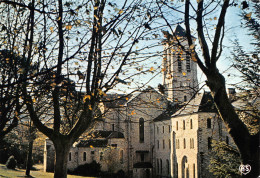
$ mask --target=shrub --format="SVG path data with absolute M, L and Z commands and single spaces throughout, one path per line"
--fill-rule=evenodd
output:
M 6 163 L 6 167 L 9 169 L 15 169 L 16 167 L 17 162 L 15 158 L 13 157 L 15 156 L 10 156 L 7 161 Z
M 101 165 L 95 161 L 91 162 L 93 163 L 87 163 L 83 165 L 78 166 L 73 172 L 73 174 L 75 174 L 83 176 L 98 176 L 101 171 Z

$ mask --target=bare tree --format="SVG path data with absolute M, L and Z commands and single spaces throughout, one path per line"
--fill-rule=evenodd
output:
M 231 103 L 226 92 L 226 84 L 224 76 L 218 71 L 217 63 L 223 51 L 223 40 L 225 33 L 224 26 L 225 28 L 225 18 L 228 7 L 232 5 L 232 2 L 228 0 L 218 1 L 208 1 L 200 0 L 194 3 L 189 0 L 185 0 L 184 11 L 180 11 L 184 16 L 184 21 L 186 29 L 186 35 L 190 49 L 188 49 L 194 61 L 196 61 L 201 70 L 205 74 L 207 79 L 206 83 L 210 89 L 212 95 L 217 109 L 220 116 L 226 125 L 229 133 L 232 137 L 239 150 L 243 165 L 249 164 L 252 168 L 251 172 L 242 176 L 247 177 L 257 177 L 259 174 L 259 152 L 258 148 L 259 142 L 259 131 L 256 135 L 251 135 L 248 129 L 239 117 Z M 213 12 L 220 14 L 214 18 L 217 21 L 213 39 L 210 41 L 206 35 L 208 35 L 208 24 L 204 21 Z M 191 31 L 191 23 L 194 22 L 197 26 L 195 33 Z M 199 41 L 198 49 L 196 47 L 193 38 L 194 35 Z M 171 8 L 172 11 L 179 11 L 177 9 Z M 165 1 L 163 4 L 170 7 Z M 201 51 L 201 58 L 199 54 Z
M 151 30 L 150 24 L 153 20 L 154 14 L 148 10 L 152 3 L 139 0 L 128 1 L 124 1 L 117 4 L 112 1 L 101 0 L 71 1 L 64 2 L 61 0 L 55 1 L 49 0 L 37 1 L 8 1 L 2 0 L 1 4 L 5 7 L 13 12 L 22 11 L 20 14 L 16 14 L 20 24 L 24 25 L 18 29 L 22 33 L 18 41 L 10 40 L 16 44 L 22 44 L 22 49 L 16 48 L 20 53 L 23 58 L 22 77 L 18 82 L 22 82 L 22 95 L 31 118 L 34 124 L 40 132 L 44 133 L 53 142 L 56 154 L 55 163 L 54 177 L 60 178 L 67 177 L 67 164 L 70 148 L 74 142 L 78 139 L 81 134 L 92 127 L 97 117 L 98 106 L 101 98 L 118 83 L 126 84 L 131 77 L 129 74 L 125 80 L 120 79 L 120 74 L 131 73 L 137 75 L 130 70 L 125 70 L 126 66 L 137 66 L 135 64 L 148 58 L 136 58 L 137 53 L 142 52 L 149 48 L 153 48 L 154 44 L 150 43 L 137 50 L 136 45 L 148 35 L 151 34 Z M 39 67 L 31 72 L 31 64 L 35 64 Z M 155 69 L 151 68 L 146 71 L 152 71 Z M 145 71 L 141 70 L 137 73 L 142 73 Z M 7 28 L 10 31 L 15 29 Z

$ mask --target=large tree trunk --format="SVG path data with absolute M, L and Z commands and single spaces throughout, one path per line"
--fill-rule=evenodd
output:
M 239 118 L 232 105 L 230 101 L 226 92 L 225 81 L 224 77 L 217 71 L 211 71 L 207 76 L 207 84 L 209 87 L 218 111 L 222 119 L 227 127 L 229 133 L 233 139 L 239 151 L 241 156 L 242 162 L 245 165 L 249 164 L 252 168 L 250 172 L 242 177 L 256 178 L 259 174 L 259 147 L 258 149 L 259 141 L 259 133 L 256 135 L 250 135 L 249 131 L 243 122 Z
M 68 142 L 65 141 L 62 141 L 54 143 L 55 149 L 55 163 L 54 174 L 54 178 L 67 178 L 67 169 L 68 157 L 70 149 L 72 145 Z

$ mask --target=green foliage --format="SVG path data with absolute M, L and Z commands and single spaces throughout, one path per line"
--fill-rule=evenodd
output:
M 228 178 L 241 177 L 239 171 L 239 167 L 241 162 L 239 153 L 237 149 L 229 145 L 222 141 L 218 141 L 214 140 L 212 142 L 212 153 L 210 160 L 209 171 L 212 172 L 215 177 L 224 178 Z
M 6 167 L 9 169 L 15 169 L 16 167 L 17 162 L 15 158 L 13 157 L 15 156 L 10 156 L 6 163 Z
M 78 166 L 72 173 L 77 175 L 86 176 L 98 176 L 101 171 L 101 165 L 95 161 L 91 162 L 93 163 L 87 163 L 83 165 Z

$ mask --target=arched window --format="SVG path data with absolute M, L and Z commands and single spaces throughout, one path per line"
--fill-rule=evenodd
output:
M 168 140 L 169 144 L 169 149 L 171 149 L 171 140 L 170 139 Z
M 181 177 L 184 177 L 182 178 L 187 177 L 188 177 L 187 174 L 187 168 L 189 167 L 186 167 L 187 159 L 186 155 L 185 157 L 184 155 L 181 162 L 181 175 L 182 173 Z
M 157 147 L 159 150 L 159 140 L 157 140 Z
M 185 120 L 183 120 L 183 130 L 185 130 Z
M 83 155 L 83 161 L 86 161 L 86 152 L 84 152 Z
M 184 102 L 188 101 L 187 100 L 187 96 L 185 94 L 184 98 Z
M 207 128 L 211 128 L 211 119 L 209 117 L 207 120 Z
M 167 173 L 169 176 L 170 172 L 170 164 L 168 158 L 166 161 Z
M 212 138 L 210 137 L 208 137 L 208 150 L 211 150 L 212 148 Z
M 165 140 L 163 140 L 163 149 L 165 149 Z
M 229 138 L 230 137 L 226 136 L 226 144 L 229 144 Z
M 186 148 L 186 141 L 184 137 L 183 142 L 183 146 L 185 150 Z
M 178 130 L 178 121 L 176 121 L 176 130 Z
M 144 120 L 145 119 L 141 118 L 139 120 L 139 139 L 140 143 L 143 143 L 144 141 Z
M 194 128 L 193 127 L 192 119 L 190 119 L 190 129 Z

